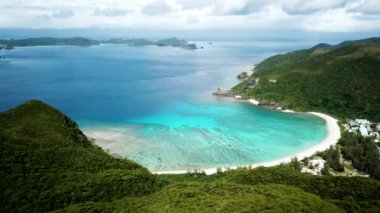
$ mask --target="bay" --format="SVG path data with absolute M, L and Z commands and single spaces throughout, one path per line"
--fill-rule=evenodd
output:
M 277 159 L 301 151 L 323 140 L 327 133 L 324 121 L 314 116 L 287 114 L 243 103 L 212 96 L 211 93 L 218 87 L 228 88 L 239 82 L 235 76 L 242 71 L 248 71 L 256 63 L 272 55 L 310 46 L 307 42 L 234 41 L 220 41 L 211 43 L 196 41 L 199 46 L 204 46 L 204 49 L 190 50 L 168 47 L 132 47 L 124 45 L 104 45 L 88 47 L 57 46 L 53 47 L 30 47 L 0 52 L 5 58 L 0 60 L 0 110 L 5 110 L 31 99 L 39 99 L 56 107 L 74 119 L 85 133 L 96 139 L 96 143 L 113 154 L 137 161 L 152 171 L 161 171 L 243 165 Z

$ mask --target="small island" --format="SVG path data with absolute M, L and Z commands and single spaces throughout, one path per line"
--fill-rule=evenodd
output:
M 249 77 L 248 73 L 244 71 L 245 72 L 241 72 L 241 73 L 237 75 L 237 78 L 240 80 L 244 80 L 248 78 Z

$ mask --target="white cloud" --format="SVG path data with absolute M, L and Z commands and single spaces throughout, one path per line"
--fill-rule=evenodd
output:
M 230 29 L 275 30 L 324 31 L 330 32 L 353 31 L 380 31 L 380 0 L 232 0 L 148 0 L 130 1 L 108 0 L 73 0 L 69 1 L 51 0 L 9 0 L 0 2 L 0 28 L 105 28 L 162 29 Z
M 310 15 L 306 17 L 304 24 L 304 29 L 312 31 L 345 32 L 354 31 L 357 29 L 367 31 L 376 30 L 380 30 L 380 17 L 374 17 L 358 10 L 359 7 L 365 3 L 365 0 L 359 0 L 357 1 L 350 1 L 341 7 L 335 9 L 331 9 L 317 12 Z
M 345 0 L 298 0 L 294 0 L 292 1 L 288 1 L 288 4 L 283 4 L 283 6 L 287 12 L 294 14 L 305 14 L 312 13 L 317 11 L 321 11 L 325 10 L 332 9 L 343 6 L 347 1 Z
M 68 18 L 74 16 L 74 12 L 70 9 L 60 9 L 62 10 L 53 11 L 52 17 L 57 18 Z
M 143 13 L 147 15 L 156 15 L 154 16 L 166 14 L 172 11 L 172 8 L 164 1 L 156 1 L 151 3 L 150 3 L 145 6 L 142 10 Z
M 357 11 L 362 11 L 362 12 L 380 16 L 380 0 L 365 0 L 361 5 L 356 8 Z
M 118 8 L 96 8 L 94 11 L 94 15 L 99 16 L 113 17 L 120 16 L 124 16 L 131 12 L 130 10 Z
M 214 1 L 212 0 L 205 0 L 201 1 L 193 0 L 177 0 L 176 3 L 180 5 L 183 10 L 192 9 L 202 9 L 200 8 L 208 7 L 214 5 Z

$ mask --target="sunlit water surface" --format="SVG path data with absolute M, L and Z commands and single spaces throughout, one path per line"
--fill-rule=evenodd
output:
M 322 140 L 326 135 L 325 121 L 313 116 L 287 114 L 254 106 L 250 104 L 215 97 L 210 94 L 218 87 L 228 88 L 239 82 L 234 78 L 239 72 L 249 70 L 254 64 L 271 55 L 310 46 L 306 43 L 274 42 L 215 42 L 211 45 L 206 42 L 198 42 L 205 49 L 195 50 L 187 50 L 169 47 L 131 47 L 123 45 L 105 45 L 89 47 L 30 47 L 0 52 L 6 58 L 0 60 L 0 109 L 5 110 L 30 99 L 40 99 L 56 107 L 74 119 L 88 136 L 96 139 L 96 143 L 113 154 L 131 159 L 154 171 L 180 170 L 242 165 L 272 160 L 290 155 L 312 146 Z

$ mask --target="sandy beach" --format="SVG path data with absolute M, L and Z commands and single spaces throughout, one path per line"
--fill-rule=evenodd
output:
M 268 167 L 290 162 L 292 158 L 296 157 L 297 159 L 301 160 L 306 157 L 310 157 L 317 152 L 326 150 L 331 146 L 336 144 L 340 137 L 340 129 L 336 119 L 328 115 L 322 113 L 316 112 L 309 112 L 305 114 L 310 114 L 321 118 L 325 120 L 326 124 L 327 131 L 327 135 L 324 140 L 317 144 L 307 149 L 295 154 L 279 159 L 264 162 L 256 163 L 249 165 L 241 165 L 238 167 L 244 167 L 242 166 L 250 167 L 254 168 L 255 167 L 263 166 Z M 179 170 L 177 171 L 168 171 L 154 172 L 157 174 L 180 174 L 187 173 L 187 170 Z M 207 175 L 213 174 L 217 172 L 217 168 L 210 168 L 206 169 L 202 169 Z M 237 169 L 237 167 L 229 167 L 229 169 Z M 220 168 L 224 171 L 228 168 Z

